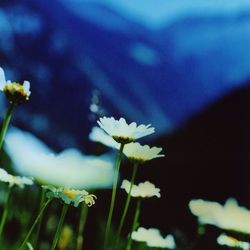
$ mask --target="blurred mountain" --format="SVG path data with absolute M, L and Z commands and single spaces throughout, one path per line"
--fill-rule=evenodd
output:
M 29 129 L 50 141 L 56 147 L 83 145 L 82 141 L 87 135 L 98 116 L 103 115 L 125 116 L 128 120 L 154 124 L 159 134 L 166 134 L 215 101 L 247 83 L 250 75 L 250 52 L 247 48 L 250 41 L 250 4 L 242 0 L 228 4 L 226 1 L 213 1 L 209 3 L 193 1 L 164 1 L 159 0 L 159 4 L 153 4 L 151 0 L 146 4 L 140 5 L 141 0 L 133 4 L 122 1 L 86 1 L 82 0 L 66 1 L 61 0 L 47 1 L 14 1 L 1 3 L 0 17 L 1 21 L 0 34 L 0 63 L 6 70 L 7 78 L 16 79 L 29 79 L 32 83 L 32 96 L 30 104 L 20 107 L 15 119 L 18 125 Z

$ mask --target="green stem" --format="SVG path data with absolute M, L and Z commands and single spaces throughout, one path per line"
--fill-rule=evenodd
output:
M 7 218 L 8 212 L 8 207 L 9 199 L 12 187 L 12 186 L 9 185 L 8 188 L 5 199 L 5 203 L 4 205 L 3 212 L 0 224 L 0 238 L 1 240 L 3 230 L 4 228 L 5 223 Z
M 54 237 L 52 245 L 51 250 L 54 250 L 56 247 L 58 241 L 61 234 L 63 224 L 66 213 L 68 209 L 68 205 L 66 204 L 64 204 L 63 207 L 60 218 L 58 226 Z
M 82 203 L 80 218 L 78 233 L 77 240 L 77 250 L 82 250 L 83 243 L 84 239 L 83 234 L 85 226 L 88 213 L 88 207 L 86 203 Z
M 1 150 L 5 136 L 11 119 L 14 109 L 16 105 L 16 102 L 12 102 L 9 106 L 6 113 L 5 118 L 4 117 L 2 128 L 0 134 L 0 150 Z
M 116 195 L 118 180 L 120 167 L 122 156 L 122 154 L 124 147 L 125 144 L 121 143 L 117 158 L 116 162 L 116 166 L 114 179 L 112 191 L 112 196 L 110 206 L 107 223 L 106 226 L 104 239 L 104 243 L 103 250 L 105 250 L 107 245 L 110 230 L 111 222 L 113 214 L 114 207 Z
M 127 214 L 130 203 L 131 197 L 131 193 L 137 171 L 138 167 L 138 163 L 134 163 L 133 168 L 133 170 L 131 180 L 131 184 L 127 196 L 123 212 L 118 229 L 116 237 L 114 246 L 114 250 L 118 248 L 117 247 L 119 248 L 119 242 L 121 231 L 123 227 L 124 222 Z
M 135 231 L 138 225 L 139 213 L 140 215 L 141 200 L 139 199 L 138 198 L 137 202 L 135 214 L 133 222 L 131 231 L 129 235 L 129 238 L 127 243 L 126 250 L 131 250 L 132 242 L 132 232 Z
M 43 215 L 43 213 L 39 219 L 37 227 L 36 234 L 34 241 L 33 248 L 36 249 L 37 244 L 40 232 L 42 219 Z M 44 188 L 42 188 L 41 193 L 40 203 L 39 207 L 39 211 L 41 210 L 45 199 L 45 195 L 46 191 Z
M 19 249 L 19 250 L 23 249 L 27 242 L 37 223 L 38 223 L 45 209 L 48 205 L 50 203 L 51 199 L 48 199 L 44 204 L 40 210 L 34 222 L 26 236 L 24 240 Z

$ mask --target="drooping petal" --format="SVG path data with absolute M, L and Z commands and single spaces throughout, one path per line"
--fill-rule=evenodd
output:
M 3 89 L 6 84 L 6 81 L 4 72 L 2 68 L 0 66 L 0 90 L 4 90 Z
M 28 97 L 31 93 L 30 88 L 30 82 L 25 80 L 23 84 L 23 87 L 24 91 Z
M 101 143 L 106 146 L 114 148 L 119 149 L 120 145 L 111 137 L 100 128 L 98 127 L 93 127 L 91 133 L 89 135 L 89 139 L 92 141 Z

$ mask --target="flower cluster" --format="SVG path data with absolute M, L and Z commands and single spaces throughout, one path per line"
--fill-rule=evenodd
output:
M 200 223 L 203 224 L 209 224 L 214 225 L 220 228 L 232 231 L 236 231 L 241 233 L 250 234 L 250 211 L 243 207 L 239 206 L 236 200 L 231 198 L 227 200 L 224 206 L 216 202 L 206 201 L 200 199 L 196 200 L 190 200 L 189 207 L 192 213 L 197 216 Z
M 138 185 L 133 185 L 131 191 L 131 195 L 132 197 L 149 198 L 155 196 L 159 198 L 161 197 L 160 193 L 160 189 L 155 187 L 156 186 L 148 181 L 143 182 L 145 183 L 141 183 Z M 127 180 L 123 180 L 121 187 L 123 189 L 128 193 L 129 193 L 131 185 L 131 184 L 132 183 Z
M 128 124 L 124 118 L 120 118 L 119 120 L 115 120 L 112 116 L 111 118 L 103 117 L 98 122 L 99 126 L 104 130 L 101 130 L 97 127 L 93 128 L 89 136 L 92 141 L 96 141 L 101 143 L 107 146 L 112 147 L 118 149 L 121 142 L 127 145 L 123 148 L 123 152 L 127 158 L 133 162 L 140 163 L 140 164 L 155 158 L 164 157 L 165 155 L 160 153 L 163 149 L 159 147 L 150 147 L 147 145 L 142 145 L 137 142 L 133 142 L 137 139 L 150 134 L 154 133 L 154 128 L 150 127 L 152 125 L 141 125 L 137 126 L 135 122 Z M 106 133 L 102 132 L 105 131 Z
M 0 169 L 0 181 L 4 182 L 9 183 L 10 188 L 11 187 L 15 185 L 16 185 L 22 188 L 26 185 L 33 185 L 33 181 L 32 178 L 25 177 L 19 176 L 14 176 L 10 174 L 6 173 L 8 172 L 1 168 Z
M 145 242 L 148 247 L 166 248 L 170 249 L 174 249 L 176 246 L 174 239 L 172 235 L 169 235 L 164 238 L 161 234 L 159 230 L 155 228 L 151 228 L 147 229 L 142 227 L 138 227 L 137 231 L 132 232 L 132 239 L 136 241 L 143 242 Z
M 45 189 L 49 190 L 47 193 L 47 198 L 51 199 L 55 198 L 60 199 L 67 204 L 69 204 L 73 203 L 73 204 L 76 208 L 81 202 L 85 202 L 89 207 L 95 204 L 95 199 L 97 199 L 97 197 L 95 195 L 91 194 L 84 190 L 80 190 L 70 189 L 62 187 L 58 188 L 51 186 L 41 186 Z
M 150 147 L 147 145 L 141 145 L 140 143 L 136 142 L 127 143 L 124 149 L 123 152 L 128 159 L 133 162 L 142 163 L 151 160 L 155 158 L 163 157 L 166 155 L 162 154 L 158 154 L 162 151 L 162 148 L 158 147 Z M 114 149 L 119 149 L 120 144 L 116 141 L 110 136 L 101 129 L 98 127 L 94 127 L 89 135 L 89 139 L 96 142 L 99 142 L 109 147 L 116 148 Z
M 131 196 L 141 198 L 147 198 L 155 196 L 159 198 L 160 196 L 160 189 L 155 187 L 153 184 L 147 181 L 138 185 L 134 185 L 134 182 L 138 165 L 150 160 L 165 156 L 159 152 L 161 152 L 162 148 L 146 146 L 134 141 L 140 138 L 154 133 L 155 129 L 149 125 L 138 125 L 134 122 L 128 124 L 123 117 L 116 121 L 112 116 L 111 118 L 103 117 L 98 122 L 99 126 L 107 133 L 105 134 L 99 128 L 94 128 L 89 136 L 92 141 L 97 141 L 103 144 L 119 150 L 118 159 L 116 167 L 116 174 L 113 187 L 111 204 L 105 232 L 105 239 L 104 248 L 105 248 L 108 237 L 115 199 L 118 180 L 119 168 L 121 160 L 121 152 L 133 163 L 133 172 L 131 182 L 123 180 L 121 188 L 125 190 L 128 194 L 121 219 L 118 229 L 117 235 L 117 239 L 115 242 L 115 250 L 119 243 L 119 238 L 128 209 Z M 138 224 L 138 216 L 140 208 L 140 199 L 138 199 L 133 225 Z M 161 239 L 160 236 L 156 234 L 154 236 L 159 236 L 158 238 L 154 238 L 156 246 L 162 247 L 163 242 L 169 239 Z M 148 241 L 149 246 L 151 241 Z M 132 230 L 135 229 L 134 225 Z M 134 235 L 136 235 L 135 231 Z
M 22 84 L 15 82 L 11 82 L 10 80 L 6 81 L 4 72 L 2 68 L 0 66 L 0 90 L 4 92 L 6 96 L 11 103 L 15 102 L 16 103 L 20 103 L 29 99 L 31 93 L 30 88 L 30 82 L 28 81 L 24 81 L 23 84 Z

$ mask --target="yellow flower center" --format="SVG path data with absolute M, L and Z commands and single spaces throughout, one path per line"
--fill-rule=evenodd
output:
M 132 162 L 140 164 L 143 164 L 146 160 L 142 158 L 137 157 L 139 158 L 135 157 L 128 157 L 128 159 Z
M 26 100 L 26 101 L 29 100 L 29 92 L 28 94 L 23 85 L 16 82 L 12 82 L 10 83 L 6 83 L 8 84 L 3 87 L 3 90 L 10 102 L 14 102 L 21 103 Z
M 239 242 L 238 240 L 231 236 L 228 236 L 228 237 L 232 242 L 235 247 L 238 246 Z
M 76 193 L 72 191 L 68 190 L 64 190 L 63 193 L 69 197 L 70 199 L 74 199 L 76 197 Z
M 120 136 L 113 135 L 112 137 L 115 141 L 119 143 L 126 144 L 130 143 L 134 141 L 134 139 L 130 137 Z
M 23 96 L 26 96 L 26 93 L 23 87 L 24 86 L 16 82 L 11 82 L 13 83 L 7 85 L 2 89 L 5 91 L 7 91 L 11 93 L 12 94 L 16 93 L 17 92 Z

